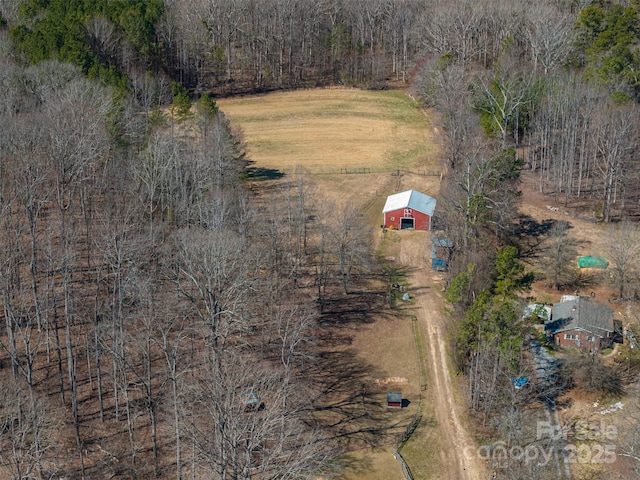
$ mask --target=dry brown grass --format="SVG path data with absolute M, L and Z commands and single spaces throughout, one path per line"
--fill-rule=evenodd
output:
M 290 174 L 300 168 L 305 170 L 320 196 L 341 205 L 354 203 L 361 208 L 368 222 L 375 227 L 382 220 L 381 209 L 388 194 L 412 188 L 437 197 L 440 178 L 408 174 L 400 176 L 390 175 L 393 170 L 431 171 L 439 170 L 430 121 L 402 91 L 371 92 L 345 89 L 320 89 L 219 100 L 219 105 L 232 121 L 244 131 L 249 157 L 257 166 Z M 351 347 L 377 372 L 371 383 L 380 382 L 378 395 L 383 402 L 383 392 L 388 388 L 401 390 L 412 402 L 406 411 L 388 413 L 389 424 L 401 430 L 417 407 L 420 381 L 409 317 L 388 315 L 355 330 Z M 422 422 L 403 451 L 417 478 L 447 478 L 448 466 L 443 454 L 448 446 L 436 417 L 433 406 L 437 402 L 431 387 L 422 393 Z M 525 176 L 522 212 L 539 221 L 544 219 L 569 220 L 574 227 L 572 234 L 580 242 L 585 254 L 600 255 L 604 252 L 605 226 L 584 219 L 573 210 L 565 208 L 553 211 L 545 207 L 551 199 L 537 194 L 535 182 Z M 390 445 L 372 449 L 364 449 L 344 455 L 343 480 L 401 478 L 400 467 L 393 458 Z M 342 168 L 370 168 L 372 173 L 364 175 L 340 175 Z M 557 301 L 558 292 L 536 291 L 537 298 Z M 633 317 L 630 304 L 617 307 L 619 315 L 627 319 Z M 386 255 L 398 257 L 397 245 L 385 245 Z M 601 302 L 612 292 L 598 292 Z M 390 378 L 401 379 L 395 384 L 384 384 Z
M 362 211 L 368 223 L 375 228 L 382 222 L 382 208 L 387 195 L 409 189 L 416 189 L 433 196 L 438 196 L 440 178 L 417 174 L 421 172 L 439 170 L 431 123 L 415 102 L 399 91 L 372 92 L 347 89 L 320 89 L 219 100 L 219 107 L 244 134 L 249 158 L 257 168 L 274 169 L 288 175 L 298 171 L 304 171 L 319 200 L 326 199 L 339 207 L 351 202 Z M 401 313 L 386 312 L 377 316 L 374 322 L 360 326 L 353 331 L 351 348 L 356 350 L 363 361 L 372 366 L 375 373 L 368 386 L 383 405 L 386 390 L 399 390 L 411 402 L 406 410 L 385 412 L 381 417 L 386 425 L 374 425 L 385 432 L 380 447 L 352 451 L 342 457 L 344 467 L 343 480 L 401 478 L 401 467 L 393 457 L 393 437 L 402 433 L 417 411 L 421 380 L 410 317 Z M 371 174 L 340 174 L 342 168 L 368 168 Z M 428 449 L 441 441 L 433 433 L 432 422 L 428 420 L 426 428 L 431 434 Z M 380 239 L 377 230 L 371 246 L 375 250 Z M 427 420 L 433 416 L 432 408 L 423 408 Z M 385 246 L 389 254 L 398 254 L 393 247 Z M 439 462 L 426 452 L 422 457 Z M 397 169 L 405 171 L 397 176 Z
M 300 166 L 313 173 L 333 173 L 343 168 L 369 168 L 376 172 L 386 172 L 400 168 L 424 168 L 431 161 L 433 152 L 429 119 L 416 108 L 416 103 L 399 91 L 374 92 L 351 89 L 320 89 L 273 93 L 259 96 L 223 99 L 218 102 L 221 109 L 234 123 L 242 128 L 248 143 L 248 157 L 262 167 L 290 173 Z

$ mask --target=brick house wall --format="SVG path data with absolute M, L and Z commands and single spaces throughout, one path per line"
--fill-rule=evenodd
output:
M 573 348 L 577 348 L 589 351 L 598 350 L 607 347 L 607 339 L 602 339 L 598 336 L 583 330 L 568 330 L 554 334 L 554 343 L 563 347 Z

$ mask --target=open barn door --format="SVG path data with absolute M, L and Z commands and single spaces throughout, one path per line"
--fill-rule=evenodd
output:
M 414 229 L 415 227 L 415 219 L 410 217 L 402 217 L 401 220 L 400 229 Z

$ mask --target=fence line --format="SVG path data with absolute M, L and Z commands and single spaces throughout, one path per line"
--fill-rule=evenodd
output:
M 283 168 L 278 171 L 283 175 L 291 174 L 302 175 L 313 175 L 320 174 L 324 175 L 331 174 L 390 174 L 393 176 L 401 176 L 407 174 L 420 176 L 437 177 L 443 177 L 443 172 L 436 170 L 422 170 L 414 171 L 406 169 L 396 169 L 392 170 L 367 167 L 350 167 L 330 168 L 320 168 L 314 171 L 314 167 L 310 167 L 305 170 L 293 170 L 289 172 Z
M 396 450 L 400 450 L 404 446 L 405 442 L 409 440 L 410 437 L 417 427 L 421 419 L 421 414 L 419 410 L 413 417 L 412 420 L 405 430 L 398 443 Z
M 372 173 L 371 168 L 369 167 L 346 167 L 340 169 L 340 173 L 345 174 L 368 174 Z
M 397 449 L 394 449 L 393 455 L 400 464 L 402 468 L 405 480 L 414 480 L 414 478 L 411 473 L 409 467 Z
M 412 328 L 416 353 L 420 374 L 420 392 L 418 398 L 418 406 L 417 411 L 403 433 L 398 440 L 394 452 L 394 456 L 401 465 L 404 474 L 405 480 L 413 480 L 413 477 L 406 462 L 399 452 L 409 439 L 420 423 L 422 416 L 421 407 L 422 409 L 422 392 L 426 390 L 426 366 L 424 360 L 424 347 L 417 317 L 411 315 L 412 321 Z
M 441 176 L 441 172 L 439 171 L 430 171 L 424 170 L 426 171 L 418 171 L 417 173 L 418 175 L 431 176 Z M 414 172 L 409 172 L 412 173 Z

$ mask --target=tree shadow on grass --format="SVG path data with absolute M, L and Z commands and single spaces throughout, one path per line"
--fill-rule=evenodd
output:
M 243 173 L 242 177 L 249 180 L 274 180 L 281 179 L 285 174 L 279 170 L 275 169 L 260 167 L 247 167 Z
M 538 258 L 543 249 L 542 245 L 548 234 L 558 220 L 550 219 L 545 219 L 539 222 L 530 216 L 526 215 L 520 215 L 517 221 L 515 228 L 516 238 L 519 238 L 519 244 L 518 246 L 521 258 L 531 260 Z
M 367 458 L 357 458 L 344 454 L 338 458 L 342 468 L 342 472 L 350 478 L 353 476 L 357 476 L 359 478 L 366 478 L 366 474 L 373 475 L 374 473 L 374 467 Z
M 397 307 L 404 294 L 410 291 L 412 297 L 415 292 L 429 287 L 409 285 L 408 277 L 420 267 L 401 265 L 392 262 L 382 261 L 382 268 L 375 272 L 352 280 L 349 294 L 345 294 L 341 288 L 328 289 L 322 307 L 322 321 L 329 324 L 334 320 L 341 324 L 354 322 L 371 323 L 370 314 L 382 314 L 389 306 L 393 308 Z
M 381 275 L 385 277 L 390 285 L 395 284 L 400 284 L 398 285 L 406 284 L 407 280 L 412 272 L 415 271 L 415 267 L 394 263 L 396 262 L 382 261 L 382 271 Z
M 384 393 L 373 379 L 384 375 L 358 356 L 357 351 L 347 349 L 326 351 L 319 355 L 307 372 L 312 383 L 313 394 L 308 405 L 309 423 L 323 431 L 327 437 L 340 441 L 348 450 L 366 447 L 370 448 L 392 444 L 407 426 L 408 422 L 404 416 L 388 410 L 384 402 Z
M 336 295 L 326 299 L 323 304 L 323 311 L 320 318 L 321 325 L 326 326 L 332 325 L 339 326 L 344 326 L 348 324 L 367 324 L 373 322 L 372 314 L 379 313 L 386 304 L 387 296 L 384 292 L 369 293 L 365 292 L 359 292 L 344 296 L 340 296 Z
M 322 304 L 322 311 L 315 334 L 317 349 L 312 362 L 305 362 L 305 374 L 309 381 L 309 395 L 305 407 L 309 424 L 323 433 L 326 438 L 339 443 L 343 451 L 376 447 L 395 444 L 411 421 L 404 410 L 386 408 L 386 384 L 381 384 L 378 380 L 389 376 L 383 367 L 373 365 L 361 357 L 359 351 L 350 347 L 355 331 L 364 325 L 373 323 L 389 313 L 389 298 L 393 283 L 403 284 L 403 290 L 407 290 L 406 280 L 412 269 L 389 261 L 377 275 L 357 283 L 358 290 L 346 294 L 340 283 L 332 284 L 326 289 Z
M 592 288 L 602 283 L 603 279 L 598 277 L 604 275 L 602 272 L 600 275 L 576 269 L 570 277 L 560 287 L 561 289 L 576 290 L 583 290 Z

